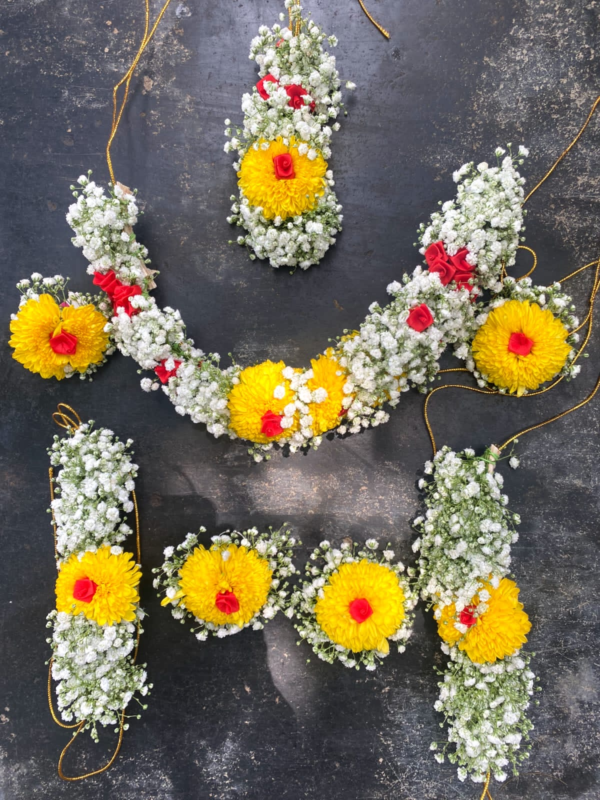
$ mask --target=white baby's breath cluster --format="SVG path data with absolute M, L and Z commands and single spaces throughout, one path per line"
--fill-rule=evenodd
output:
M 243 127 L 233 128 L 227 119 L 225 151 L 238 153 L 234 168 L 238 172 L 242 158 L 250 146 L 255 148 L 281 137 L 286 145 L 293 136 L 299 143 L 299 153 L 313 159 L 320 153 L 325 160 L 331 156 L 330 141 L 333 132 L 341 127 L 336 120 L 343 106 L 340 82 L 335 57 L 323 49 L 325 42 L 334 47 L 337 43 L 336 37 L 327 35 L 311 19 L 302 17 L 302 6 L 290 1 L 285 4 L 291 12 L 291 29 L 276 23 L 272 28 L 261 26 L 257 37 L 252 40 L 249 58 L 258 62 L 260 78 L 271 75 L 278 81 L 264 83 L 268 98 L 263 100 L 256 87 L 242 97 Z M 237 237 L 237 243 L 250 248 L 252 258 L 268 259 L 273 267 L 285 266 L 306 269 L 319 262 L 341 229 L 342 209 L 333 190 L 334 182 L 332 172 L 327 171 L 325 191 L 312 211 L 288 220 L 264 218 L 261 208 L 251 206 L 241 190 L 239 197 L 233 196 L 232 214 L 227 221 L 247 230 L 247 235 Z M 307 93 L 301 108 L 291 108 L 285 86 L 300 85 Z
M 135 510 L 131 497 L 138 468 L 130 459 L 131 439 L 123 444 L 110 429 L 94 429 L 91 420 L 61 440 L 57 435 L 49 452 L 51 464 L 61 469 L 54 479 L 56 496 L 51 508 L 56 525 L 56 548 L 59 564 L 73 555 L 109 546 L 115 555 L 124 551 L 120 544 L 133 531 L 125 521 L 125 515 Z M 138 691 L 144 697 L 153 686 L 147 682 L 146 665 L 134 665 L 133 654 L 138 630 L 145 613 L 138 607 L 136 611 L 137 621 L 102 626 L 84 616 L 53 610 L 48 616 L 47 627 L 52 628 L 52 636 L 48 641 L 53 651 L 52 676 L 56 681 L 57 705 L 64 722 L 85 721 L 84 729 L 89 729 L 93 739 L 98 740 L 97 726 L 118 724 L 121 712 Z
M 440 609 L 453 602 L 459 612 L 469 605 L 473 597 L 490 577 L 495 584 L 509 572 L 511 545 L 519 538 L 513 526 L 520 523 L 519 515 L 507 510 L 508 498 L 503 492 L 503 477 L 495 468 L 497 456 L 490 448 L 479 458 L 470 448 L 458 454 L 445 446 L 436 455 L 433 461 L 425 464 L 426 477 L 420 481 L 420 487 L 425 493 L 426 514 L 415 519 L 414 526 L 420 535 L 413 544 L 413 551 L 419 554 L 418 563 L 422 598 Z
M 483 783 L 489 771 L 498 782 L 506 781 L 510 766 L 516 775 L 518 765 L 529 757 L 530 743 L 528 735 L 533 726 L 526 713 L 535 691 L 535 675 L 529 668 L 531 656 L 518 652 L 494 664 L 474 664 L 459 648 L 443 645 L 442 649 L 451 657 L 440 686 L 440 696 L 433 707 L 444 715 L 448 728 L 447 743 L 432 743 L 431 749 L 437 751 L 435 757 L 440 764 L 447 758 L 452 763 L 458 765 L 458 777 L 463 782 L 468 776 L 475 783 Z
M 185 597 L 176 597 L 180 589 L 180 571 L 187 560 L 198 547 L 200 536 L 206 533 L 206 529 L 201 527 L 198 534 L 188 533 L 184 541 L 176 547 L 170 546 L 164 550 L 165 560 L 162 566 L 153 570 L 156 576 L 152 584 L 158 593 L 169 599 L 173 617 L 183 624 L 193 618 L 194 624 L 191 630 L 199 641 L 205 641 L 210 634 L 221 638 L 238 633 L 247 626 L 259 631 L 280 611 L 286 611 L 289 591 L 289 579 L 297 572 L 292 559 L 293 548 L 300 543 L 292 536 L 288 527 L 284 524 L 279 530 L 269 529 L 265 532 L 260 533 L 256 527 L 241 532 L 230 531 L 211 537 L 211 549 L 220 550 L 225 560 L 227 548 L 233 545 L 255 551 L 259 558 L 266 560 L 272 573 L 271 585 L 265 604 L 242 628 L 235 624 L 217 625 L 194 616 L 185 606 Z
M 305 579 L 292 594 L 288 617 L 297 619 L 294 626 L 300 635 L 299 645 L 303 639 L 311 646 L 318 658 L 331 664 L 339 660 L 345 667 L 359 669 L 362 665 L 369 671 L 375 670 L 378 664 L 388 653 L 371 650 L 364 650 L 357 653 L 332 641 L 318 624 L 315 613 L 315 606 L 319 598 L 323 596 L 323 588 L 343 564 L 358 563 L 363 560 L 382 565 L 391 570 L 397 577 L 405 598 L 404 606 L 405 614 L 400 627 L 388 640 L 396 643 L 398 652 L 402 654 L 412 633 L 414 618 L 413 610 L 418 601 L 418 594 L 404 574 L 406 569 L 401 561 L 394 561 L 395 555 L 389 543 L 384 550 L 378 552 L 379 544 L 376 539 L 369 539 L 361 545 L 345 539 L 337 548 L 326 539 L 312 552 L 305 568 Z
M 556 282 L 550 286 L 535 285 L 528 276 L 518 280 L 507 276 L 503 282 L 503 288 L 499 296 L 492 299 L 487 307 L 476 318 L 477 328 L 484 324 L 492 310 L 501 306 L 509 300 L 526 301 L 537 304 L 542 310 L 549 310 L 571 332 L 565 341 L 572 346 L 564 366 L 557 376 L 563 376 L 568 381 L 576 377 L 581 369 L 580 365 L 575 363 L 576 351 L 575 346 L 580 338 L 579 334 L 573 330 L 579 325 L 579 320 L 575 313 L 576 308 L 572 301 L 571 296 L 562 291 L 561 283 Z M 466 361 L 466 367 L 473 372 L 478 384 L 482 388 L 492 388 L 503 394 L 507 393 L 507 388 L 499 388 L 487 381 L 486 377 L 478 371 L 471 353 Z M 522 394 L 527 394 L 528 390 L 524 390 Z
M 477 257 L 470 289 L 457 287 L 454 281 L 443 287 L 439 274 L 421 266 L 387 288 L 393 299 L 387 306 L 372 303 L 368 315 L 358 331 L 345 332 L 332 351 L 346 376 L 340 423 L 333 431 L 340 435 L 353 434 L 388 421 L 389 416 L 383 405 L 397 406 L 401 393 L 412 387 L 427 392 L 439 369 L 439 358 L 450 344 L 459 360 L 470 359 L 470 343 L 482 319 L 481 288 L 493 286 L 501 275 L 503 262 L 511 263 L 514 246 L 492 247 L 492 238 L 502 235 L 506 244 L 509 230 L 518 229 L 522 221 L 520 205 L 512 201 L 522 195 L 521 180 L 514 166 L 515 160 L 507 157 L 497 169 L 480 169 L 468 165 L 460 170 L 458 196 L 447 213 L 432 215 L 431 224 L 422 230 L 422 244 L 442 236 L 448 254 L 471 244 Z M 168 307 L 161 309 L 150 295 L 153 274 L 145 267 L 145 257 L 123 261 L 124 238 L 107 235 L 103 220 L 97 223 L 82 202 L 85 224 L 70 211 L 69 218 L 77 234 L 84 226 L 87 238 L 102 243 L 102 255 L 87 246 L 83 253 L 95 259 L 90 271 L 114 269 L 121 280 L 134 282 L 142 288 L 142 294 L 129 299 L 139 312 L 131 317 L 121 307 L 107 326 L 118 350 L 134 359 L 143 370 L 155 370 L 158 366 L 173 372 L 162 386 L 158 376 L 142 378 L 141 387 L 148 392 L 162 388 L 174 405 L 176 412 L 206 425 L 211 435 L 238 438 L 230 425 L 229 394 L 239 379 L 240 365 L 219 368 L 219 354 L 206 354 L 189 339 L 180 312 Z M 318 386 L 311 397 L 306 385 L 313 371 L 287 368 L 295 398 L 285 409 L 282 427 L 291 426 L 295 414 L 299 427 L 286 442 L 291 452 L 308 447 L 318 447 L 323 437 L 314 433 L 308 403 L 324 401 L 327 389 Z M 425 303 L 433 317 L 433 323 L 420 333 L 406 323 L 411 309 Z M 111 201 L 122 214 L 119 224 L 128 225 L 133 195 L 117 186 Z M 254 445 L 250 451 L 256 461 L 264 460 L 274 444 Z M 547 303 L 560 304 L 562 296 L 550 289 L 546 290 Z M 469 230 L 469 235 L 450 236 L 446 216 L 458 230 Z M 133 237 L 128 245 L 134 255 L 141 252 Z M 526 281 L 521 281 L 519 292 L 535 291 Z M 96 188 L 90 194 L 99 202 L 104 202 Z M 84 190 L 89 190 L 91 180 L 82 176 Z M 509 208 L 512 222 L 503 228 Z M 475 181 L 480 180 L 485 188 L 481 190 Z
M 521 165 L 528 154 L 527 148 L 520 146 L 516 157 L 499 147 L 496 151 L 498 166 L 490 166 L 485 162 L 476 165 L 472 162 L 465 164 L 452 175 L 457 185 L 457 198 L 441 204 L 441 211 L 433 214 L 429 223 L 421 225 L 419 232 L 420 252 L 424 253 L 429 244 L 442 241 L 448 254 L 455 255 L 462 247 L 469 250 L 467 261 L 476 268 L 480 286 L 498 293 L 503 287 L 500 279 L 503 263 L 508 267 L 514 264 L 518 245 L 523 229 L 523 186 L 525 182 L 518 172 L 515 165 Z
M 133 440 L 120 441 L 111 430 L 104 428 L 94 429 L 91 421 L 80 426 L 72 435 L 62 438 L 57 435 L 49 452 L 51 464 L 60 470 L 54 480 L 55 498 L 50 505 L 56 527 L 56 549 L 60 561 L 67 560 L 73 553 L 94 552 L 104 546 L 117 546 L 133 531 L 126 521 L 126 516 L 135 510 L 132 498 L 138 467 L 131 459 L 130 449 Z
M 72 241 L 75 246 L 81 248 L 90 265 L 87 270 L 90 275 L 99 272 L 104 274 L 113 269 L 118 279 L 129 285 L 143 282 L 151 278 L 152 274 L 146 267 L 148 250 L 137 241 L 131 227 L 137 223 L 139 211 L 135 196 L 128 188 L 116 183 L 110 190 L 107 198 L 103 188 L 92 181 L 90 171 L 87 176 L 83 175 L 78 178 L 79 187 L 71 186 L 76 202 L 69 207 L 67 221 L 76 234 Z
M 68 290 L 69 279 L 58 274 L 54 276 L 44 277 L 39 273 L 33 273 L 30 278 L 21 279 L 16 285 L 21 294 L 19 310 L 30 300 L 39 301 L 40 296 L 44 294 L 50 295 L 58 305 L 66 305 L 76 308 L 92 305 L 109 320 L 111 315 L 111 307 L 103 295 L 95 295 Z M 108 346 L 104 352 L 102 361 L 89 365 L 85 372 L 81 373 L 73 369 L 69 364 L 65 364 L 63 369 L 66 378 L 70 378 L 77 374 L 82 380 L 91 379 L 95 372 L 106 363 L 108 356 L 115 352 L 115 345 L 111 338 Z M 13 313 L 10 320 L 16 320 L 18 315 Z

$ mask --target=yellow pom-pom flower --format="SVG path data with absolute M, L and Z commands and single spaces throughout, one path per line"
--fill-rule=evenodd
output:
M 535 390 L 543 383 L 555 377 L 564 366 L 571 348 L 566 341 L 569 333 L 561 321 L 555 317 L 550 310 L 542 310 L 538 304 L 527 301 L 510 300 L 492 311 L 475 336 L 472 345 L 473 355 L 477 370 L 494 385 L 520 396 L 528 390 Z
M 80 559 L 77 554 L 73 554 L 60 568 L 56 584 L 56 607 L 59 612 L 65 612 L 75 615 L 81 614 L 101 625 L 111 625 L 124 621 L 135 621 L 136 605 L 139 601 L 138 585 L 141 577 L 140 567 L 133 561 L 132 553 L 112 554 L 108 545 L 95 552 L 86 551 Z
M 387 638 L 397 632 L 405 617 L 405 595 L 395 572 L 388 567 L 363 559 L 358 562 L 342 564 L 323 588 L 323 596 L 317 600 L 314 610 L 317 622 L 330 640 L 356 653 L 368 650 L 375 650 L 382 655 L 390 652 Z
M 311 427 L 316 437 L 340 425 L 345 411 L 341 403 L 347 395 L 342 391 L 347 379 L 347 373 L 333 356 L 329 354 L 321 355 L 316 359 L 310 360 L 313 373 L 313 377 L 307 381 L 307 387 L 312 391 L 323 388 L 327 394 L 323 402 L 313 402 L 309 404 L 309 412 L 313 420 Z
M 199 547 L 189 556 L 180 571 L 180 590 L 174 599 L 182 598 L 181 603 L 198 619 L 218 626 L 231 625 L 244 626 L 260 611 L 267 601 L 272 579 L 272 572 L 266 559 L 260 557 L 255 550 L 231 544 L 224 548 L 214 546 L 209 550 Z M 163 600 L 163 606 L 172 601 L 168 597 Z
M 478 663 L 494 662 L 514 654 L 527 641 L 526 634 L 531 630 L 531 624 L 522 604 L 518 600 L 519 589 L 515 583 L 509 579 L 503 578 L 496 589 L 488 582 L 484 587 L 490 596 L 484 603 L 485 610 L 478 612 L 478 607 L 482 601 L 478 594 L 473 598 L 470 605 L 457 614 L 454 604 L 448 605 L 442 609 L 438 621 L 438 633 L 443 640 L 452 645 L 458 644 L 459 649 L 464 651 L 473 662 Z
M 250 147 L 244 156 L 238 173 L 240 189 L 253 207 L 261 207 L 263 216 L 269 220 L 279 216 L 283 219 L 300 215 L 314 208 L 318 202 L 318 197 L 324 193 L 326 186 L 325 174 L 327 169 L 327 164 L 319 153 L 312 161 L 307 154 L 301 155 L 298 149 L 300 143 L 294 137 L 290 137 L 289 145 L 285 145 L 281 136 L 275 140 L 267 143 L 264 139 L 259 140 L 256 148 Z
M 59 381 L 65 378 L 65 367 L 84 374 L 90 365 L 100 363 L 110 340 L 104 329 L 108 320 L 91 304 L 77 308 L 70 306 L 62 308 L 50 294 L 41 294 L 38 299 L 30 299 L 20 308 L 16 318 L 10 324 L 11 336 L 9 343 L 14 349 L 13 358 L 31 372 L 38 373 L 44 378 L 56 377 Z
M 239 374 L 239 382 L 233 386 L 228 398 L 228 407 L 230 414 L 230 428 L 241 438 L 257 443 L 263 444 L 287 438 L 298 428 L 297 415 L 293 419 L 293 423 L 289 428 L 282 427 L 285 407 L 296 399 L 288 381 L 281 374 L 286 365 L 282 361 L 275 363 L 267 361 L 260 364 L 246 368 Z

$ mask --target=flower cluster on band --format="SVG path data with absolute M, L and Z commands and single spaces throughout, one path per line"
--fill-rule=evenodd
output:
M 132 495 L 137 469 L 130 456 L 131 440 L 123 443 L 107 428 L 96 429 L 90 421 L 65 438 L 56 437 L 49 453 L 52 465 L 59 470 L 54 482 L 56 495 L 51 508 L 55 520 L 58 575 L 56 585 L 56 608 L 48 616 L 48 626 L 53 631 L 48 641 L 53 651 L 52 675 L 56 683 L 57 705 L 63 721 L 82 723 L 94 739 L 98 739 L 98 726 L 117 725 L 122 712 L 137 693 L 144 697 L 153 686 L 147 683 L 146 666 L 133 664 L 133 654 L 144 614 L 139 605 L 138 588 L 141 572 L 131 553 L 124 551 L 122 542 L 133 532 L 124 518 L 133 511 Z
M 342 108 L 342 96 L 335 58 L 322 48 L 326 41 L 332 48 L 338 43 L 334 36 L 327 37 L 315 23 L 301 15 L 301 6 L 289 0 L 286 4 L 290 10 L 290 29 L 277 23 L 270 29 L 263 25 L 251 44 L 250 57 L 258 64 L 260 78 L 254 88 L 242 97 L 243 127 L 235 127 L 227 120 L 225 151 L 238 154 L 234 166 L 238 176 L 239 195 L 232 197 L 232 213 L 227 221 L 246 230 L 236 241 L 249 249 L 251 259 L 268 259 L 271 266 L 307 269 L 320 261 L 341 229 L 342 215 L 334 190 L 333 174 L 327 167 L 332 133 L 340 128 L 337 118 Z

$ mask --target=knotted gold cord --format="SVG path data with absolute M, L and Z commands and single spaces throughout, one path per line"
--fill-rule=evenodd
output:
M 359 0 L 359 4 L 367 17 L 370 21 L 380 32 L 385 38 L 390 39 L 390 33 L 377 22 L 372 16 L 367 9 L 363 1 L 364 0 Z
M 70 740 L 61 752 L 57 767 L 58 774 L 61 779 L 70 782 L 76 782 L 103 773 L 111 767 L 117 757 L 121 747 L 124 730 L 125 708 L 122 709 L 120 719 L 118 741 L 111 757 L 105 765 L 97 770 L 78 776 L 66 776 L 63 771 L 62 766 L 65 755 L 85 725 L 85 720 L 72 724 L 65 724 L 58 717 L 54 709 L 52 699 L 52 674 L 53 656 L 49 663 L 47 690 L 48 704 L 52 718 L 57 725 L 64 729 L 77 729 Z M 73 408 L 60 402 L 57 409 L 52 416 L 56 424 L 73 434 L 81 424 L 81 419 Z M 136 494 L 132 491 L 135 518 L 136 536 L 137 563 L 141 564 L 141 546 L 139 512 Z M 57 546 L 57 531 L 54 511 L 51 506 L 54 535 L 54 546 L 55 558 L 58 559 Z M 140 627 L 138 622 L 136 634 L 136 642 L 132 659 L 132 664 L 136 661 L 138 653 L 140 637 Z M 54 501 L 53 470 L 50 466 L 49 471 L 50 493 L 51 501 Z
M 114 86 L 112 95 L 113 101 L 113 108 L 111 132 L 106 149 L 106 155 L 109 172 L 112 184 L 115 185 L 116 181 L 113 169 L 110 151 L 112 144 L 122 117 L 123 112 L 128 98 L 130 83 L 139 61 L 145 49 L 153 37 L 167 9 L 170 4 L 171 0 L 166 0 L 150 32 L 148 34 L 150 15 L 149 0 L 145 0 L 145 26 L 142 41 L 134 59 L 130 67 L 120 81 Z M 117 98 L 119 88 L 125 83 L 125 88 L 123 98 L 119 109 Z
M 489 786 L 491 778 L 491 772 L 487 772 L 484 788 L 480 798 L 480 800 L 493 800 L 493 799 L 489 790 Z

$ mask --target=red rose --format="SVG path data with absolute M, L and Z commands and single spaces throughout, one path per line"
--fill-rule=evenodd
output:
M 354 620 L 360 624 L 370 617 L 373 613 L 373 609 L 367 599 L 363 598 L 357 598 L 350 602 L 349 607 L 349 613 Z
M 446 261 L 447 259 L 447 255 L 442 241 L 439 241 L 428 246 L 425 252 L 425 260 L 429 266 L 439 260 Z
M 292 156 L 288 153 L 284 153 L 273 157 L 273 162 L 276 176 L 278 180 L 295 178 L 295 174 Z
M 116 278 L 114 271 L 110 270 L 105 274 L 98 272 L 94 272 L 93 284 L 99 286 L 101 290 L 107 293 L 111 299 L 116 289 L 123 284 Z
M 469 252 L 467 248 L 461 248 L 454 256 L 450 256 L 449 259 L 450 263 L 455 267 L 457 273 L 473 273 L 474 269 L 473 265 L 469 264 L 466 258 L 468 256 Z
M 120 284 L 113 294 L 112 299 L 115 312 L 122 307 L 129 317 L 138 314 L 140 309 L 132 307 L 130 302 L 130 298 L 142 294 L 142 288 L 138 285 L 129 286 L 122 284 Z
M 534 345 L 534 341 L 521 332 L 515 332 L 511 334 L 508 345 L 508 350 L 511 352 L 521 356 L 528 356 Z
M 300 85 L 294 84 L 285 86 L 285 90 L 289 97 L 288 105 L 295 109 L 300 109 L 306 105 L 303 99 L 304 96 L 308 94 L 304 88 Z M 310 110 L 313 111 L 315 107 L 315 102 L 311 100 L 310 106 Z
M 230 591 L 221 592 L 216 595 L 215 605 L 216 605 L 219 611 L 228 615 L 237 612 L 240 606 L 236 595 Z
M 463 609 L 460 613 L 459 618 L 459 622 L 469 628 L 476 624 L 477 618 L 474 613 L 476 607 L 468 606 Z
M 51 336 L 49 342 L 52 349 L 55 353 L 63 355 L 71 355 L 76 353 L 77 345 L 77 338 L 75 335 L 65 331 L 61 331 L 59 334 Z
M 97 584 L 89 578 L 85 577 L 86 578 L 79 579 L 75 582 L 73 590 L 73 596 L 75 600 L 87 603 L 91 602 L 97 590 Z
M 461 273 L 457 272 L 454 276 L 454 280 L 456 283 L 459 289 L 465 288 L 471 291 L 474 287 L 469 282 L 473 277 L 473 272 L 465 273 Z
M 434 323 L 434 319 L 429 309 L 426 304 L 422 304 L 413 308 L 412 308 L 406 321 L 407 325 L 418 332 L 422 332 Z
M 182 362 L 181 360 L 174 360 L 175 367 L 169 371 L 165 366 L 168 359 L 163 359 L 160 365 L 155 368 L 154 370 L 159 379 L 163 384 L 168 382 L 169 378 L 177 374 L 178 369 Z
M 454 278 L 456 271 L 455 267 L 446 261 L 438 260 L 429 265 L 429 272 L 436 273 L 439 275 L 441 284 L 444 286 L 448 285 Z
M 262 99 L 268 100 L 270 96 L 265 88 L 265 83 L 270 82 L 278 84 L 278 80 L 271 74 L 267 74 L 266 76 L 258 81 L 256 85 L 258 92 Z
M 272 438 L 282 433 L 284 429 L 280 425 L 283 415 L 276 414 L 269 409 L 261 418 L 262 425 L 261 428 L 261 432 L 268 437 Z

